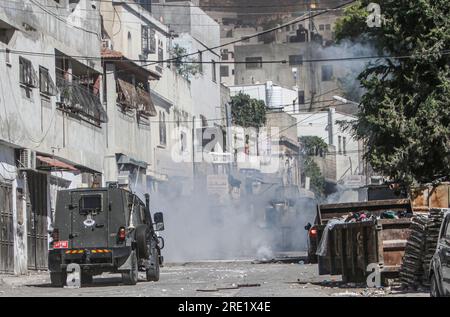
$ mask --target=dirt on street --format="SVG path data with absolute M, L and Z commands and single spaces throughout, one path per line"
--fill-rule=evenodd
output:
M 60 296 L 64 297 L 77 296 L 97 296 L 101 297 L 112 296 L 153 297 L 159 296 L 184 297 L 208 296 L 223 297 L 244 297 L 248 296 L 263 297 L 276 297 L 280 296 L 293 297 L 321 297 L 325 296 L 342 297 L 353 296 L 357 297 L 370 296 L 382 297 L 387 296 L 415 296 L 426 297 L 430 295 L 426 292 L 406 292 L 394 287 L 379 289 L 369 289 L 355 285 L 347 285 L 342 283 L 338 277 L 318 276 L 317 265 L 290 263 L 255 264 L 250 261 L 243 261 L 225 262 L 216 261 L 208 262 L 166 264 L 161 270 L 161 277 L 159 282 L 146 282 L 144 273 L 140 273 L 140 282 L 135 286 L 127 286 L 122 283 L 120 274 L 107 274 L 95 277 L 93 284 L 76 289 L 68 288 L 56 288 L 51 286 L 48 272 L 37 272 L 24 276 L 17 276 L 0 275 L 0 296 Z

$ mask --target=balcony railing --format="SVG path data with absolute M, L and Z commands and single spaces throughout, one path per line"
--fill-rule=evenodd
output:
M 108 122 L 107 114 L 102 105 L 99 96 L 90 91 L 90 89 L 84 85 L 74 82 L 70 82 L 58 76 L 57 81 L 57 85 L 59 92 L 59 103 L 61 107 L 71 112 L 71 113 L 79 115 L 93 121 L 98 124 Z

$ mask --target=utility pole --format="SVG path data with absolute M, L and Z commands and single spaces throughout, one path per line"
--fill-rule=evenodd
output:
M 308 10 L 309 14 L 308 40 L 307 52 L 308 54 L 308 59 L 311 60 L 313 59 L 312 53 L 313 51 L 312 49 L 314 29 L 314 22 L 312 10 L 316 7 L 315 0 L 310 0 L 309 2 L 309 6 Z M 316 88 L 315 67 L 315 63 L 311 62 L 309 64 L 309 71 L 310 93 L 310 109 L 311 111 L 314 103 L 314 99 L 316 92 Z

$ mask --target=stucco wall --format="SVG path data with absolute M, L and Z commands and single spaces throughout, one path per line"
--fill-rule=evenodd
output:
M 19 84 L 19 54 L 12 52 L 10 56 L 11 62 L 9 66 L 5 61 L 6 55 L 0 53 L 0 73 L 4 74 L 0 86 L 0 104 L 2 108 L 4 124 L 0 127 L 0 138 L 19 146 L 50 154 L 54 151 L 54 154 L 77 164 L 83 165 L 97 171 L 102 171 L 102 162 L 98 160 L 98 155 L 104 152 L 104 130 L 100 128 L 73 118 L 63 117 L 63 113 L 56 109 L 56 97 L 51 97 L 48 102 L 43 101 L 38 88 L 25 88 Z M 8 44 L 0 42 L 0 49 L 8 48 L 12 50 L 39 53 L 21 55 L 30 61 L 39 77 L 39 66 L 47 68 L 54 82 L 56 81 L 55 74 L 55 49 L 69 56 L 84 56 L 99 57 L 90 60 L 89 65 L 93 69 L 101 71 L 100 56 L 100 42 L 98 36 L 93 33 L 99 32 L 100 23 L 98 10 L 90 12 L 86 6 L 87 1 L 83 0 L 78 4 L 82 6 L 87 22 L 84 31 L 76 26 L 76 19 L 69 23 L 63 15 L 56 17 L 48 13 L 43 12 L 39 7 L 26 5 L 21 1 L 16 4 L 10 3 L 18 10 L 11 10 L 0 7 L 0 20 L 4 21 L 17 29 Z M 97 24 L 93 23 L 93 19 L 97 19 Z M 25 22 L 30 27 L 24 27 Z

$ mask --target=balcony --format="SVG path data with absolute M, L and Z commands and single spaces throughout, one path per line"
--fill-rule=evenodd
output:
M 102 105 L 98 94 L 95 94 L 85 85 L 79 82 L 66 80 L 58 75 L 56 83 L 59 93 L 59 99 L 57 103 L 60 109 L 80 118 L 99 127 L 101 123 L 106 123 L 108 119 L 107 114 Z

